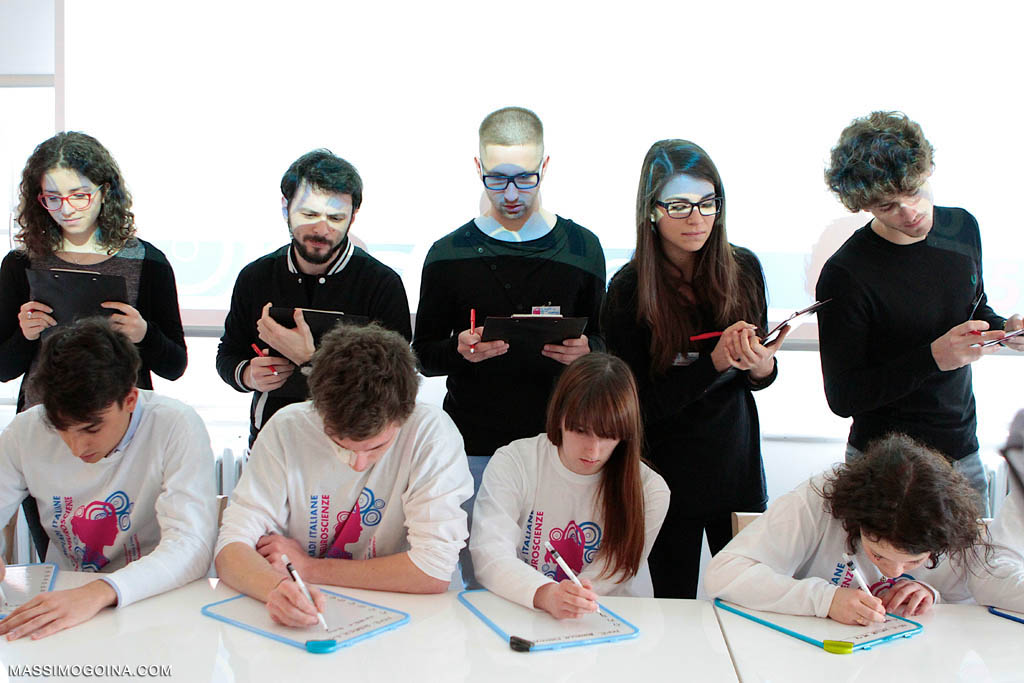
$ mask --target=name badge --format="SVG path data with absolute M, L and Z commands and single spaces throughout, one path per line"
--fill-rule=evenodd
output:
M 532 306 L 532 315 L 561 315 L 559 306 L 545 305 L 547 306 Z

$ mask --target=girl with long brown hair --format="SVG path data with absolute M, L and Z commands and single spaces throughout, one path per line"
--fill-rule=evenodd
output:
M 590 353 L 573 362 L 561 375 L 548 404 L 546 433 L 501 447 L 489 461 L 475 505 L 470 545 L 477 580 L 490 591 L 528 607 L 543 609 L 557 618 L 575 617 L 597 609 L 597 595 L 652 595 L 645 562 L 663 521 L 669 502 L 669 490 L 662 478 L 642 462 L 643 429 L 635 381 L 627 365 L 619 359 L 604 353 Z M 583 586 L 578 588 L 566 576 L 544 545 L 548 541 L 578 576 Z
M 601 317 L 609 349 L 628 363 L 637 378 L 647 437 L 647 455 L 674 491 L 664 530 L 651 553 L 650 564 L 656 597 L 695 598 L 703 534 L 706 530 L 712 554 L 721 549 L 731 538 L 731 511 L 763 511 L 767 500 L 761 456 L 758 418 L 752 391 L 768 386 L 777 376 L 774 354 L 786 332 L 771 346 L 759 343 L 767 323 L 765 284 L 760 262 L 752 252 L 729 244 L 725 231 L 726 201 L 723 184 L 714 163 L 701 147 L 686 140 L 663 140 L 654 144 L 644 158 L 636 204 L 637 246 L 633 258 L 612 278 Z

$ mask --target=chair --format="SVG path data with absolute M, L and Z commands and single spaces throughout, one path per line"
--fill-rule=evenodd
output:
M 732 512 L 732 535 L 734 537 L 748 525 L 756 519 L 761 516 L 762 513 L 743 512 Z
M 16 552 L 17 526 L 19 511 L 16 510 L 9 522 L 5 525 L 2 531 L 3 545 L 3 562 L 8 565 L 16 563 Z

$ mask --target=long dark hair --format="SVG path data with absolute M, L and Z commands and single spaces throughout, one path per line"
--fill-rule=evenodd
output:
M 854 554 L 859 544 L 861 532 L 873 539 L 877 538 L 908 554 L 930 553 L 930 568 L 934 568 L 945 554 L 967 566 L 980 560 L 978 549 L 983 549 L 986 560 L 992 551 L 979 518 L 975 492 L 962 474 L 956 472 L 943 456 L 905 435 L 893 434 L 869 444 L 862 457 L 840 468 L 827 478 L 821 494 L 830 514 L 841 521 L 847 534 L 847 549 Z
M 696 332 L 696 309 L 711 311 L 714 319 L 706 322 L 723 328 L 739 320 L 755 321 L 760 317 L 757 292 L 763 285 L 752 273 L 739 267 L 733 246 L 729 244 L 726 232 L 726 215 L 727 203 L 721 177 L 709 155 L 695 143 L 677 138 L 655 142 L 645 156 L 641 172 L 636 205 L 636 249 L 632 260 L 637 272 L 638 322 L 647 324 L 651 331 L 651 370 L 660 373 L 666 370 L 679 352 L 686 353 L 690 347 L 689 337 Z M 686 285 L 681 274 L 666 256 L 656 227 L 651 219 L 657 198 L 665 185 L 674 175 L 685 174 L 713 183 L 716 196 L 722 198 L 721 209 L 715 218 L 711 234 L 702 249 L 695 254 L 695 264 L 691 283 L 693 302 L 680 293 Z
M 60 249 L 62 242 L 62 231 L 49 213 L 37 200 L 45 173 L 54 168 L 64 168 L 76 171 L 102 189 L 102 204 L 97 220 L 97 242 L 111 254 L 122 248 L 135 234 L 134 215 L 131 211 L 132 200 L 118 166 L 106 148 L 93 137 L 81 132 L 61 132 L 38 145 L 26 163 L 20 185 L 19 212 L 17 221 L 21 228 L 15 238 L 31 256 L 42 257 Z
M 559 379 L 548 405 L 546 431 L 549 440 L 556 446 L 562 446 L 562 429 L 594 434 L 600 437 L 619 439 L 619 443 L 603 468 L 598 500 L 602 512 L 604 527 L 599 553 L 604 563 L 601 576 L 611 577 L 620 574 L 619 584 L 635 576 L 642 561 L 645 540 L 644 499 L 640 470 L 643 441 L 643 430 L 636 383 L 631 371 L 624 361 L 608 354 L 594 352 L 581 357 L 568 366 Z

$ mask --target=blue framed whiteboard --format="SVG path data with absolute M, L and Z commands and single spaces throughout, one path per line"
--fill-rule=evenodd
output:
M 332 652 L 352 645 L 408 623 L 410 618 L 407 613 L 326 590 L 320 592 L 328 599 L 324 615 L 330 630 L 325 633 L 319 623 L 307 628 L 293 628 L 274 623 L 263 602 L 245 595 L 239 595 L 206 605 L 200 609 L 204 615 L 276 641 L 316 654 Z
M 601 614 L 594 613 L 575 619 L 558 620 L 541 610 L 533 610 L 507 600 L 484 589 L 461 591 L 457 599 L 472 613 L 515 649 L 523 651 L 539 651 L 597 644 L 636 638 L 640 632 L 638 628 L 601 604 Z M 516 648 L 516 642 L 524 645 Z
M 44 563 L 8 565 L 2 585 L 7 600 L 0 603 L 0 618 L 6 617 L 10 612 L 24 604 L 40 593 L 52 591 L 55 584 L 58 568 L 55 563 Z

